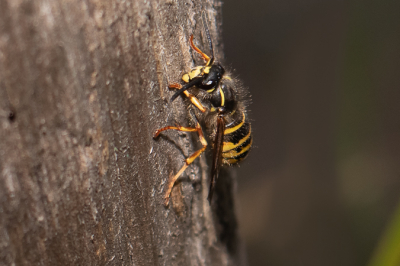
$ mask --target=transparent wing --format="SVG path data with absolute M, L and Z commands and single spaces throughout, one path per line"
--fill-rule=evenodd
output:
M 218 177 L 221 164 L 222 160 L 223 140 L 224 136 L 225 122 L 223 115 L 218 115 L 217 120 L 217 128 L 215 137 L 214 142 L 213 153 L 213 157 L 210 186 L 208 198 L 209 203 L 211 204 L 211 202 L 215 186 L 216 181 Z

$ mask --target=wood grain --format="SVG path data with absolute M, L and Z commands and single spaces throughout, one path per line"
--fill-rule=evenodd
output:
M 198 59 L 189 51 L 188 36 L 193 33 L 200 48 L 206 43 L 200 15 L 204 10 L 210 19 L 210 29 L 214 42 L 216 56 L 223 58 L 219 35 L 221 23 L 221 1 L 149 0 L 128 1 L 90 0 L 0 0 L 0 265 L 245 265 L 244 256 L 237 235 L 232 193 L 233 181 L 228 174 L 223 174 L 215 205 L 211 209 L 207 201 L 209 170 L 208 156 L 204 156 L 190 167 L 173 191 L 171 207 L 165 208 L 162 203 L 163 193 L 168 176 L 180 169 L 185 157 L 198 148 L 199 144 L 195 135 L 172 132 L 155 141 L 151 136 L 156 129 L 176 122 L 185 125 L 188 120 L 187 109 L 180 98 L 170 104 L 169 99 L 173 93 L 167 89 L 168 83 L 178 81 L 182 72 L 190 69 Z

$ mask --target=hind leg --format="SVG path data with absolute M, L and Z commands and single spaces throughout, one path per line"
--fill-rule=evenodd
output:
M 186 159 L 185 158 L 185 163 L 179 171 L 168 181 L 167 188 L 164 198 L 164 205 L 167 206 L 169 205 L 169 201 L 172 190 L 174 185 L 176 181 L 191 163 L 204 152 L 208 144 L 205 138 L 202 130 L 199 123 L 196 118 L 196 127 L 194 128 L 189 127 L 173 126 L 168 126 L 157 130 L 152 138 L 156 138 L 162 131 L 169 130 L 175 130 L 185 132 L 197 132 L 199 136 L 199 139 L 203 147 L 195 152 Z

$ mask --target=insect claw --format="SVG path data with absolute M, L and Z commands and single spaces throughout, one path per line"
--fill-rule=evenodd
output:
M 156 130 L 153 135 L 153 139 L 155 139 L 159 136 L 160 132 L 160 130 Z
M 168 88 L 171 89 L 179 89 L 183 86 L 180 84 L 176 83 L 172 83 L 168 85 Z
M 167 207 L 169 206 L 169 197 L 165 197 L 164 200 L 163 204 L 166 208 Z

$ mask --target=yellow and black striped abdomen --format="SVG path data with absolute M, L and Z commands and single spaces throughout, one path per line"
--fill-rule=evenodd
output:
M 235 121 L 232 125 L 227 125 L 224 131 L 224 136 L 222 156 L 222 160 L 224 164 L 235 164 L 243 160 L 247 155 L 251 147 L 252 143 L 251 128 L 251 124 L 245 120 L 245 115 L 243 112 L 239 121 Z

